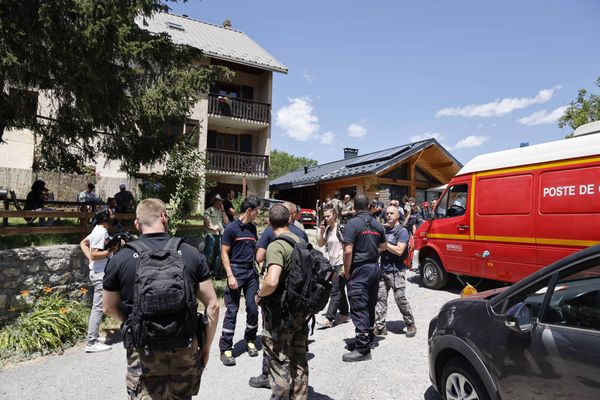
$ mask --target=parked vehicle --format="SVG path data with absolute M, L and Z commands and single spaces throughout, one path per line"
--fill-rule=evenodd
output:
M 574 138 L 478 156 L 464 166 L 452 180 L 436 204 L 432 218 L 420 226 L 415 236 L 421 275 L 425 286 L 435 289 L 445 286 L 450 274 L 478 277 L 508 282 L 515 282 L 557 260 L 584 248 L 600 242 L 600 121 L 577 128 Z
M 444 399 L 484 399 L 488 400 L 505 399 L 600 399 L 600 244 L 569 256 L 533 274 L 512 286 L 483 292 L 446 303 L 429 325 L 429 372 L 432 383 Z
M 301 208 L 300 211 L 298 219 L 302 224 L 306 226 L 307 225 L 311 226 L 316 227 L 317 215 L 316 211 L 312 209 Z

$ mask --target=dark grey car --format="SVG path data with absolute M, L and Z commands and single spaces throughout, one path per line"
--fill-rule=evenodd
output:
M 496 289 L 448 302 L 429 324 L 429 364 L 431 382 L 444 399 L 589 399 L 600 400 L 600 244 L 567 257 L 507 288 Z

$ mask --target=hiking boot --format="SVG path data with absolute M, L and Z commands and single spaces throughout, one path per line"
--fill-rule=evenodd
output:
M 111 350 L 112 346 L 104 344 L 99 341 L 98 341 L 94 343 L 95 344 L 85 346 L 85 351 L 86 353 L 90 353 L 101 352 Z
M 265 388 L 270 389 L 270 387 L 268 375 L 264 374 L 255 377 L 251 377 L 249 380 L 249 384 L 251 387 L 258 388 Z
M 345 345 L 345 349 L 349 350 L 350 351 L 355 351 L 356 347 L 356 345 L 355 341 L 351 341 L 353 342 L 350 342 Z M 375 349 L 378 345 L 375 340 L 371 340 L 370 343 L 370 349 Z
M 375 327 L 374 331 L 374 335 L 379 336 L 385 336 L 388 334 L 387 327 L 385 326 L 381 327 Z
M 329 328 L 333 327 L 334 323 L 330 320 L 326 318 L 325 319 L 318 321 L 317 320 L 317 324 L 323 328 Z
M 337 325 L 347 323 L 350 319 L 348 315 L 338 315 L 334 322 L 336 326 Z
M 254 357 L 258 356 L 258 351 L 254 342 L 255 341 L 248 341 L 247 344 L 247 350 L 248 354 L 250 357 Z
M 406 335 L 407 338 L 410 338 L 415 336 L 417 331 L 416 325 L 414 323 L 412 324 L 407 326 Z
M 344 354 L 342 358 L 344 362 L 356 362 L 370 360 L 372 359 L 371 353 L 363 354 L 357 350 L 353 350 L 352 352 Z
M 232 350 L 227 350 L 223 352 L 222 351 L 220 358 L 220 359 L 225 366 L 234 366 L 236 365 L 236 361 L 232 354 Z

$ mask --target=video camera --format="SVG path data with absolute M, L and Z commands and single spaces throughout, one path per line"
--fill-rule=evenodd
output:
M 129 232 L 119 232 L 108 236 L 106 240 L 106 248 L 110 249 L 111 248 L 116 247 L 121 245 L 122 241 L 126 243 L 137 239 L 137 236 L 134 235 Z

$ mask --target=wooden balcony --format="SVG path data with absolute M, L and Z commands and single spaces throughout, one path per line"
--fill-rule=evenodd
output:
M 251 175 L 266 177 L 268 175 L 269 163 L 269 157 L 264 155 L 228 151 L 211 149 L 207 149 L 208 170 L 219 172 L 223 172 L 236 173 L 240 174 L 245 173 Z
M 266 123 L 270 123 L 271 105 L 266 103 L 233 97 L 226 97 L 215 94 L 209 94 L 208 113 L 211 114 L 226 116 L 254 121 Z

